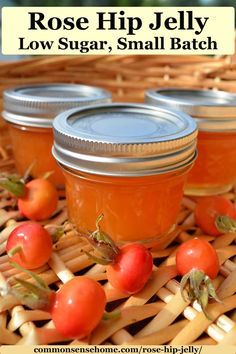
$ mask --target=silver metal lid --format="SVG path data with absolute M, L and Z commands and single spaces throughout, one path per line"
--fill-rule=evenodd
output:
M 5 120 L 11 123 L 34 127 L 52 127 L 52 120 L 59 113 L 72 108 L 92 105 L 96 103 L 107 103 L 111 101 L 111 94 L 107 91 L 100 88 L 85 85 L 67 84 L 46 84 L 44 85 L 38 85 L 17 87 L 13 89 L 5 90 L 3 94 L 4 98 L 4 109 L 3 116 Z
M 196 154 L 195 150 L 197 130 L 196 123 L 188 116 L 182 113 L 147 105 L 118 103 L 99 105 L 71 110 L 60 114 L 53 122 L 54 138 L 53 155 L 60 164 L 69 169 L 103 175 L 126 176 L 133 176 L 150 175 L 174 170 L 192 163 Z
M 221 91 L 203 90 L 195 90 L 164 88 L 163 89 L 153 90 L 148 90 L 145 95 L 145 101 L 150 104 L 176 109 L 186 113 L 197 119 L 198 126 L 199 130 L 210 131 L 227 131 L 236 129 L 236 95 L 234 94 Z

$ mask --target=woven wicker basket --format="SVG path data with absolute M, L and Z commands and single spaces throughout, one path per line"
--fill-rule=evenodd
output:
M 109 309 L 119 307 L 122 316 L 114 320 L 102 321 L 89 338 L 81 342 L 76 340 L 72 342 L 67 340 L 57 333 L 47 312 L 29 310 L 20 305 L 13 296 L 0 297 L 0 344 L 46 344 L 59 343 L 80 344 L 170 344 L 236 344 L 236 247 L 235 242 L 236 234 L 230 233 L 214 239 L 210 236 L 202 234 L 201 230 L 194 225 L 193 211 L 195 206 L 195 200 L 184 197 L 178 219 L 178 226 L 173 236 L 174 240 L 162 250 L 151 249 L 156 264 L 152 277 L 145 288 L 138 294 L 130 297 L 110 287 L 106 281 L 106 274 L 103 266 L 93 264 L 81 250 L 90 249 L 85 241 L 80 239 L 68 225 L 65 233 L 54 246 L 54 252 L 49 263 L 37 271 L 54 289 L 59 287 L 76 273 L 85 274 L 97 280 L 102 280 L 107 296 Z M 1 91 L 6 88 L 24 84 L 55 82 L 83 83 L 105 88 L 112 91 L 114 101 L 143 102 L 145 89 L 153 87 L 183 87 L 220 89 L 230 91 L 236 91 L 235 57 L 165 56 L 82 56 L 80 57 L 59 57 L 37 58 L 14 63 L 0 63 Z M 198 303 L 190 303 L 183 301 L 179 289 L 179 285 L 175 267 L 175 254 L 178 244 L 197 235 L 212 242 L 218 253 L 221 265 L 220 273 L 214 283 L 222 303 L 211 303 L 207 308 L 212 320 L 207 319 L 200 310 Z M 5 250 L 6 241 L 11 230 L 23 220 L 14 206 L 14 201 L 5 191 L 0 191 L 0 287 L 5 287 L 8 278 L 20 272 L 11 268 Z M 3 172 L 14 170 L 14 160 L 11 154 L 11 146 L 5 124 L 1 121 L 0 130 L 0 168 Z M 67 219 L 65 200 L 60 200 L 58 211 L 53 219 L 44 223 L 63 224 Z M 236 192 L 234 188 L 226 197 L 236 203 Z M 24 274 L 19 275 L 27 279 Z

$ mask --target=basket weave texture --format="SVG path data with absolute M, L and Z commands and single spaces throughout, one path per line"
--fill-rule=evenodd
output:
M 195 200 L 184 196 L 178 219 L 178 226 L 175 232 L 173 241 L 162 250 L 152 249 L 155 265 L 151 279 L 141 292 L 133 296 L 128 296 L 112 288 L 106 281 L 106 275 L 104 266 L 93 264 L 82 251 L 91 249 L 89 245 L 82 239 L 77 236 L 68 223 L 65 229 L 65 233 L 54 246 L 54 251 L 49 263 L 36 271 L 47 283 L 55 289 L 59 288 L 76 274 L 84 274 L 102 282 L 107 296 L 109 310 L 116 308 L 121 309 L 121 316 L 117 319 L 102 321 L 89 338 L 71 341 L 64 338 L 57 332 L 47 312 L 23 308 L 11 294 L 0 298 L 0 344 L 20 344 L 24 345 L 61 343 L 76 344 L 165 344 L 170 343 L 174 345 L 193 344 L 236 344 L 236 234 L 231 233 L 215 238 L 204 234 L 194 223 Z M 161 56 L 83 56 L 79 57 L 54 57 L 30 59 L 21 62 L 0 64 L 0 89 L 26 84 L 56 82 L 82 83 L 105 88 L 113 92 L 113 101 L 142 102 L 145 90 L 154 87 L 175 87 L 220 89 L 228 91 L 236 91 L 235 58 L 231 57 Z M 212 302 L 207 308 L 212 320 L 207 319 L 201 311 L 197 302 L 191 303 L 184 301 L 180 295 L 178 278 L 175 267 L 175 254 L 177 246 L 182 242 L 196 236 L 209 240 L 216 249 L 221 263 L 220 272 L 214 283 L 222 303 Z M 5 288 L 7 279 L 17 274 L 27 279 L 26 274 L 19 274 L 18 270 L 11 268 L 5 250 L 6 241 L 11 231 L 24 220 L 15 206 L 15 201 L 5 191 L 0 191 L 0 288 Z M 1 121 L 0 132 L 0 171 L 7 172 L 14 170 L 14 160 L 11 154 L 11 147 L 5 124 Z M 56 213 L 52 219 L 44 222 L 44 224 L 63 224 L 68 219 L 65 200 L 61 199 Z M 225 195 L 236 204 L 236 191 L 234 189 Z

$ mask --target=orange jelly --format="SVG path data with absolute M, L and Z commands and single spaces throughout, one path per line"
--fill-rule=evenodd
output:
M 15 162 L 16 168 L 19 174 L 23 176 L 28 167 L 33 163 L 33 166 L 30 172 L 32 177 L 36 177 L 43 176 L 44 172 L 51 171 L 53 172 L 49 179 L 58 186 L 66 184 L 65 183 L 64 175 L 52 155 L 51 152 L 53 141 L 53 134 L 52 129 L 39 128 L 35 128 L 27 127 L 13 124 L 9 124 L 9 129 L 12 143 L 13 151 L 15 151 Z
M 191 195 L 212 195 L 226 192 L 230 190 L 236 181 L 236 95 L 221 91 L 199 90 L 161 89 L 159 90 L 151 90 L 147 92 L 146 97 L 147 102 L 155 105 L 169 107 L 177 109 L 189 114 L 193 117 L 198 125 L 199 132 L 197 146 L 198 156 L 192 169 L 189 174 L 185 188 L 185 193 Z
M 65 170 L 66 184 L 66 193 L 70 220 L 75 224 L 78 230 L 85 233 L 95 229 L 95 222 L 99 214 L 103 213 L 104 217 L 101 223 L 102 229 L 114 239 L 117 243 L 123 243 L 126 241 L 151 241 L 158 236 L 158 242 L 164 246 L 166 241 L 168 241 L 168 237 L 162 237 L 171 232 L 175 225 L 185 182 L 189 167 L 174 172 L 166 173 L 160 175 L 140 177 L 119 177 L 99 176 L 87 174 L 74 175 Z
M 31 175 L 38 178 L 47 172 L 53 172 L 49 179 L 58 186 L 63 188 L 65 181 L 64 176 L 54 159 L 51 153 L 53 142 L 52 122 L 56 115 L 65 110 L 71 108 L 94 104 L 100 102 L 110 102 L 111 96 L 108 92 L 99 88 L 81 85 L 63 84 L 50 84 L 46 85 L 40 85 L 20 87 L 4 91 L 4 109 L 3 116 L 8 124 L 10 133 L 17 171 L 20 175 L 24 175 L 27 169 L 32 165 Z
M 161 247 L 167 243 L 171 236 L 171 232 L 174 228 L 179 210 L 185 181 L 195 159 L 196 125 L 190 117 L 145 105 L 125 104 L 112 104 L 95 106 L 63 113 L 54 120 L 54 132 L 55 140 L 53 150 L 54 156 L 63 169 L 66 180 L 66 193 L 69 216 L 70 221 L 74 224 L 80 232 L 87 233 L 95 230 L 96 220 L 100 214 L 104 215 L 101 224 L 102 229 L 120 244 L 132 241 L 138 241 L 149 244 L 155 244 Z
M 186 190 L 190 195 L 192 191 L 199 195 L 212 194 L 217 194 L 220 192 L 226 192 L 231 189 L 232 185 L 236 180 L 236 133 L 226 132 L 218 133 L 220 132 L 208 132 L 200 131 L 198 135 L 198 141 L 197 145 L 198 153 L 198 157 L 193 168 L 190 172 L 188 178 L 188 183 L 186 187 Z M 200 185 L 201 189 L 197 192 Z

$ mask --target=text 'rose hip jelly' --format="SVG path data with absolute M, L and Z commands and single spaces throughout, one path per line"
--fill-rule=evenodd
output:
M 29 167 L 34 164 L 30 174 L 34 177 L 42 176 L 46 172 L 53 171 L 54 173 L 50 176 L 51 181 L 58 185 L 64 185 L 64 177 L 60 170 L 51 153 L 53 141 L 52 122 L 56 115 L 63 111 L 67 110 L 74 107 L 79 107 L 96 103 L 103 103 L 112 101 L 110 93 L 99 88 L 81 85 L 67 84 L 48 84 L 46 85 L 40 85 L 19 87 L 4 91 L 4 108 L 3 117 L 9 123 L 9 127 L 16 167 L 19 174 L 23 175 Z
M 168 241 L 168 233 L 173 229 L 179 209 L 183 191 L 184 182 L 196 156 L 195 148 L 197 131 L 195 121 L 186 115 L 169 110 L 146 105 L 115 103 L 104 105 L 98 105 L 81 109 L 76 109 L 60 114 L 54 121 L 54 138 L 53 155 L 62 168 L 66 179 L 66 194 L 70 221 L 75 224 L 80 232 L 85 233 L 95 230 L 95 223 L 100 213 L 104 215 L 101 224 L 102 230 L 108 234 L 119 244 L 132 241 L 140 241 L 146 243 L 155 241 L 161 245 Z
M 167 89 L 161 89 L 159 90 L 150 90 L 146 92 L 146 102 L 150 104 L 167 107 L 171 109 L 177 109 L 190 115 L 195 119 L 199 130 L 197 147 L 198 155 L 194 166 L 190 172 L 186 184 L 185 193 L 191 195 L 212 195 L 227 192 L 232 188 L 232 184 L 236 182 L 236 95 L 221 91 L 201 90 Z

